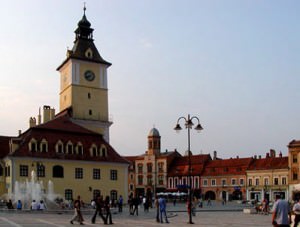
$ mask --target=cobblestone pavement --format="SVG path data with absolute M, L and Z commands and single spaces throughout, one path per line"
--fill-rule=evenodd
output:
M 210 227 L 225 226 L 235 227 L 242 226 L 271 226 L 271 215 L 249 214 L 245 214 L 241 211 L 244 206 L 234 204 L 223 206 L 216 204 L 211 207 L 205 207 L 197 210 L 196 216 L 193 217 L 194 226 L 206 226 Z M 2 211 L 0 214 L 0 227 L 6 227 L 10 226 L 19 227 L 42 227 L 55 226 L 59 227 L 74 226 L 79 226 L 78 222 L 71 225 L 69 221 L 73 215 L 72 211 L 63 212 L 59 211 L 43 212 L 28 212 L 24 211 L 20 212 L 13 211 L 13 212 Z M 168 208 L 169 224 L 155 222 L 155 211 L 153 208 L 146 214 L 141 208 L 139 211 L 139 216 L 135 216 L 129 215 L 128 210 L 125 208 L 123 213 L 117 213 L 113 214 L 113 218 L 114 226 L 127 227 L 134 226 L 141 227 L 164 226 L 172 226 L 176 227 L 191 226 L 188 222 L 188 216 L 185 210 L 184 204 L 179 204 L 174 207 L 169 204 Z M 96 224 L 91 224 L 91 217 L 94 211 L 90 210 L 86 210 L 83 215 L 85 220 L 84 223 L 87 226 L 104 226 L 99 216 L 97 217 Z

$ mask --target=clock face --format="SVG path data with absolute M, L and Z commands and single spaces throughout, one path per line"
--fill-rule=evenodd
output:
M 93 81 L 95 79 L 95 75 L 94 72 L 90 71 L 92 70 L 87 70 L 84 74 L 85 79 L 89 81 Z

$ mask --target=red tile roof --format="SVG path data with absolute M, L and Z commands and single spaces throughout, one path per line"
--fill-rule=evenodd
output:
M 249 166 L 248 170 L 260 170 L 279 169 L 287 169 L 288 167 L 288 157 L 270 157 L 268 158 L 254 159 L 250 166 Z
M 203 173 L 203 176 L 210 176 L 229 175 L 242 175 L 246 174 L 246 171 L 253 159 L 251 158 L 232 158 L 228 159 L 218 160 L 213 160 L 207 163 L 207 164 Z
M 13 156 L 46 158 L 57 159 L 73 160 L 94 161 L 113 162 L 124 163 L 129 164 L 128 161 L 121 156 L 103 139 L 102 135 L 91 131 L 84 128 L 72 122 L 71 118 L 67 115 L 60 116 L 44 124 L 39 125 L 35 127 L 30 128 L 25 132 L 18 137 L 19 148 L 15 152 L 9 155 Z M 74 145 L 80 142 L 83 147 L 84 153 L 83 155 L 73 154 L 57 154 L 55 147 L 59 140 L 63 142 L 65 146 L 69 140 Z M 29 151 L 29 143 L 32 138 L 40 142 L 43 138 L 47 141 L 48 145 L 48 152 L 33 152 Z M 107 149 L 107 156 L 96 156 L 91 156 L 89 150 L 93 143 L 98 147 L 102 147 L 100 146 L 104 144 Z
M 189 165 L 189 157 L 187 156 L 184 156 L 180 157 L 176 157 L 171 164 L 168 171 L 168 176 L 186 176 L 188 175 Z M 198 155 L 192 155 L 191 158 L 191 167 L 192 171 L 191 174 L 194 175 L 200 175 L 202 172 L 206 163 L 210 160 L 211 160 L 211 158 L 209 154 L 202 154 Z

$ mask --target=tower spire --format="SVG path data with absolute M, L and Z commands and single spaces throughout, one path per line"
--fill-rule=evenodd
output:
M 86 6 L 86 2 L 84 2 L 84 6 L 83 11 L 84 9 L 84 14 L 85 16 Z

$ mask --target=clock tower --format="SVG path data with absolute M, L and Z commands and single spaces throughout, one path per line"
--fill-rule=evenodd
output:
M 91 24 L 87 19 L 85 13 L 86 9 L 84 6 L 84 13 L 82 19 L 78 22 L 78 26 L 75 31 L 75 40 L 72 50 L 68 50 L 66 58 L 63 62 L 57 69 L 60 74 L 60 112 L 68 109 L 74 122 L 92 131 L 102 134 L 105 140 L 109 143 L 109 127 L 113 123 L 109 121 L 108 100 L 107 73 L 107 69 L 111 64 L 103 59 L 99 53 L 94 43 L 93 36 L 93 29 L 91 28 Z

